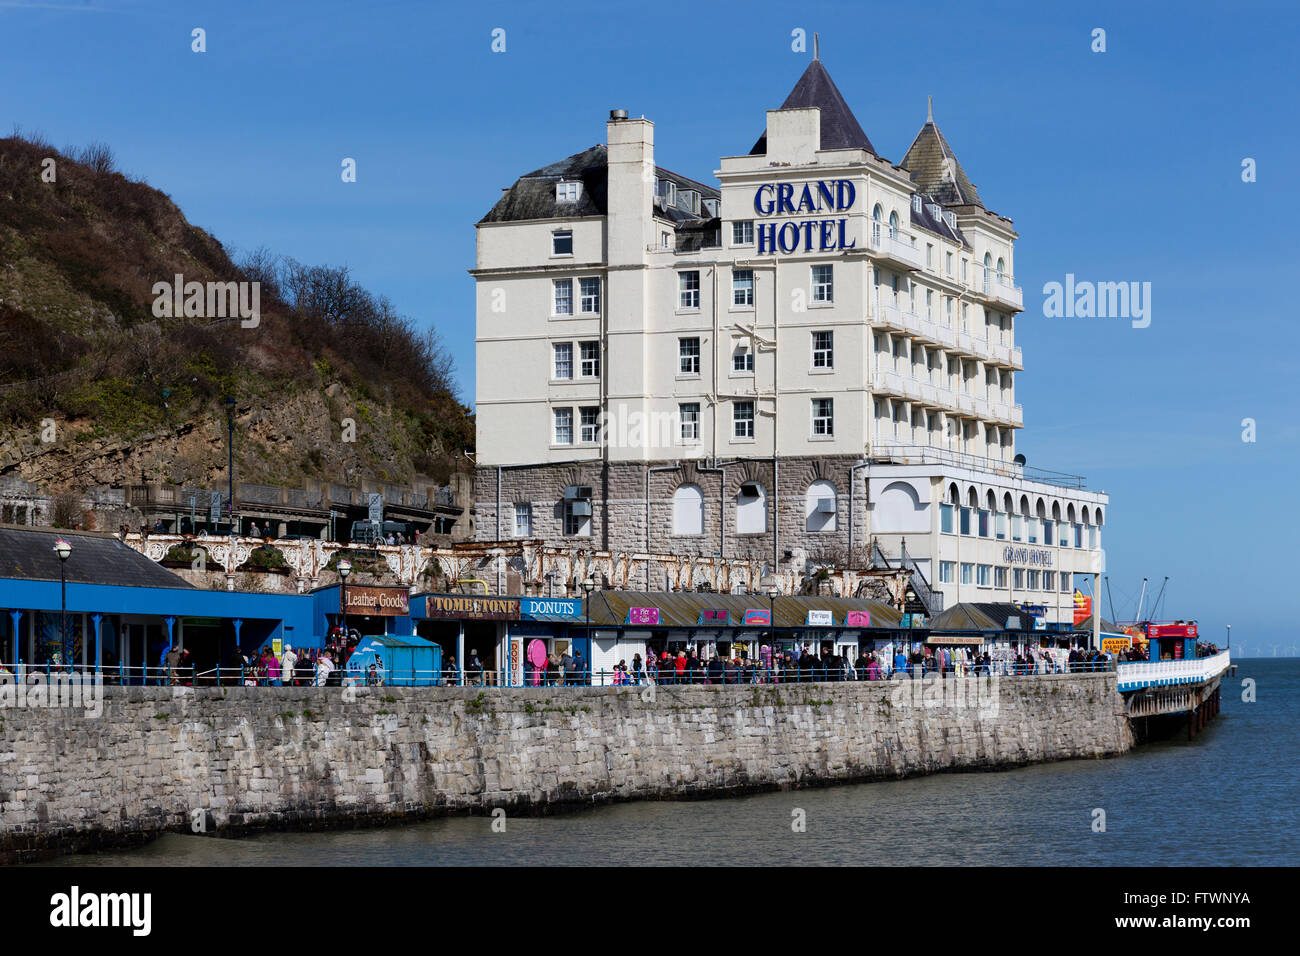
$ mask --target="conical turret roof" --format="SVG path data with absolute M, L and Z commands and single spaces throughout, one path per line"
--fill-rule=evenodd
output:
M 814 57 L 780 108 L 787 109 L 816 107 L 821 110 L 820 126 L 821 132 L 820 150 L 856 148 L 865 149 L 878 156 L 873 146 L 819 58 Z M 766 154 L 767 134 L 765 130 L 751 150 L 750 155 Z
M 944 206 L 976 206 L 983 209 L 983 204 L 974 185 L 970 181 L 942 133 L 934 122 L 931 110 L 926 122 L 905 155 L 900 165 L 909 172 L 919 193 L 928 194 Z

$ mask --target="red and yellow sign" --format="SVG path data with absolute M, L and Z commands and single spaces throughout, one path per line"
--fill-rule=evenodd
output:
M 1075 626 L 1088 620 L 1092 617 L 1092 599 L 1090 595 L 1085 595 L 1077 589 L 1073 593 L 1074 606 L 1073 617 L 1073 622 Z

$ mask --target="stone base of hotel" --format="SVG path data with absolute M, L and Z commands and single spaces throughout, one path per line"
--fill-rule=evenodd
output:
M 982 699 L 927 701 L 893 683 L 505 689 L 362 687 L 351 700 L 339 688 L 106 688 L 100 717 L 73 710 L 7 710 L 0 715 L 0 863 L 22 862 L 60 853 L 135 846 L 165 832 L 230 836 L 265 830 L 341 828 L 405 822 L 456 813 L 542 813 L 636 799 L 684 799 L 885 779 L 948 771 L 999 769 L 1055 760 L 1104 757 L 1127 752 L 1135 742 L 1112 674 L 1003 678 Z

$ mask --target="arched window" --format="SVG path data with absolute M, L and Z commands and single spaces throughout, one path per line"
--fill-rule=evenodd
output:
M 992 264 L 992 256 L 987 252 L 984 257 L 984 279 L 985 291 L 988 292 L 991 280 Z
M 999 282 L 1004 282 L 1006 276 L 1004 259 L 1000 258 L 997 260 L 996 269 L 997 277 Z
M 832 532 L 836 530 L 837 502 L 837 492 L 835 486 L 829 481 L 820 480 L 812 483 L 807 490 L 805 511 L 806 517 L 806 531 L 811 532 Z
M 766 492 L 764 486 L 756 482 L 743 482 L 736 497 L 736 529 L 738 534 L 757 534 L 766 532 Z
M 872 242 L 873 246 L 878 246 L 881 240 L 881 235 L 883 212 L 882 207 L 876 203 L 872 213 Z
M 899 235 L 899 218 L 896 212 L 891 212 L 889 218 L 889 234 L 891 239 L 898 239 Z
M 702 489 L 696 484 L 683 484 L 675 491 L 673 499 L 673 535 L 703 535 L 704 505 Z

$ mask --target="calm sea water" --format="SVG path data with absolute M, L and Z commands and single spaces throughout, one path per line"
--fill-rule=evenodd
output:
M 1072 865 L 1251 865 L 1300 863 L 1300 747 L 1296 722 L 1300 711 L 1300 659 L 1241 660 L 1236 678 L 1224 682 L 1222 713 L 1191 743 L 1183 738 L 1141 746 L 1126 756 L 1105 760 L 1071 761 L 1000 772 L 946 774 L 915 779 L 696 802 L 641 802 L 549 817 L 508 819 L 506 833 L 493 833 L 487 817 L 447 819 L 395 829 L 305 834 L 276 834 L 238 840 L 169 835 L 142 849 L 123 853 L 60 858 L 53 865 L 537 865 L 635 864 Z M 1257 703 L 1242 702 L 1242 680 L 1256 680 Z M 1095 807 L 1106 812 L 1106 833 L 1091 830 Z M 806 814 L 806 832 L 791 831 L 794 811 Z

